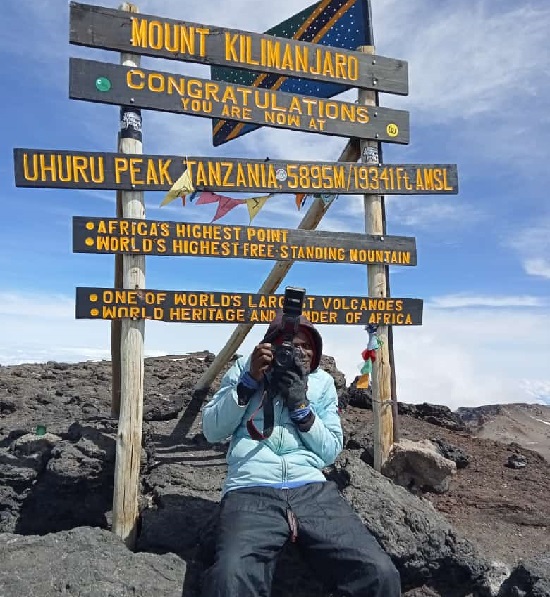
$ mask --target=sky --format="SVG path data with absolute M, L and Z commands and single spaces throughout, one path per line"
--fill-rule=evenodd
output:
M 376 54 L 408 61 L 410 93 L 405 97 L 380 94 L 380 105 L 410 111 L 411 137 L 410 145 L 383 144 L 385 163 L 457 163 L 460 187 L 459 195 L 386 196 L 387 233 L 416 237 L 418 266 L 389 269 L 392 296 L 424 299 L 423 326 L 393 328 L 398 400 L 411 403 L 430 402 L 456 407 L 509 402 L 550 402 L 550 245 L 549 156 L 550 116 L 547 97 L 550 91 L 550 4 L 545 0 L 470 0 L 466 2 L 372 0 Z M 110 359 L 110 322 L 74 319 L 74 289 L 78 286 L 113 287 L 114 256 L 72 254 L 72 216 L 114 217 L 115 191 L 16 189 L 13 178 L 13 147 L 116 152 L 118 108 L 68 99 L 68 63 L 71 56 L 118 63 L 119 53 L 68 45 L 69 3 L 64 0 L 3 0 L 0 24 L 0 71 L 3 88 L 0 133 L 0 194 L 3 210 L 0 226 L 0 364 Z M 214 149 L 209 119 L 143 110 L 143 153 L 328 161 L 336 160 L 347 141 L 342 138 L 265 128 Z M 158 289 L 256 292 L 273 265 L 273 261 L 180 257 L 147 257 L 145 286 Z M 140 12 L 260 33 L 309 5 L 309 0 L 279 0 L 276 5 L 267 0 L 208 0 L 139 0 Z M 145 354 L 151 356 L 221 349 L 233 329 L 233 325 L 146 322 Z M 282 284 L 304 287 L 312 295 L 367 295 L 367 268 L 360 265 L 299 262 L 294 265 Z M 368 336 L 362 326 L 320 326 L 325 353 L 332 356 L 350 384 L 359 372 Z M 145 195 L 147 218 L 210 223 L 216 206 L 173 203 L 160 209 L 163 193 L 150 192 Z M 320 223 L 319 230 L 364 232 L 363 197 L 340 196 Z M 296 227 L 306 211 L 298 212 L 292 195 L 280 195 L 269 200 L 253 222 L 259 226 Z M 142 57 L 141 66 L 209 78 L 209 67 Z M 249 225 L 247 206 L 238 206 L 219 222 L 223 224 Z M 237 352 L 248 353 L 264 334 L 265 326 L 255 327 Z M 357 90 L 350 90 L 338 98 L 355 102 Z M 117 9 L 119 1 L 88 2 Z

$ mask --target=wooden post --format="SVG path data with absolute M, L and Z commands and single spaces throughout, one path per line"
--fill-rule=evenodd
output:
M 198 381 L 194 390 L 198 392 L 208 389 L 216 377 L 238 349 L 252 328 L 254 324 L 238 324 L 227 342 L 217 355 L 214 360 Z M 294 263 L 293 261 L 277 261 L 258 291 L 261 294 L 270 294 L 276 291 L 282 281 Z M 320 199 L 316 199 L 298 226 L 299 229 L 312 230 L 316 228 L 331 204 L 326 204 Z M 357 161 L 360 155 L 359 144 L 356 140 L 350 140 L 337 160 L 342 162 Z
M 111 353 L 112 375 L 112 390 L 111 413 L 114 418 L 119 417 L 120 413 L 121 357 L 121 320 L 112 320 L 111 325 Z M 126 107 L 122 107 L 118 137 L 118 152 L 142 154 L 141 115 L 137 108 L 133 111 L 139 119 L 139 131 L 135 125 L 131 128 L 127 126 L 129 120 L 125 121 L 124 114 L 131 114 Z M 123 254 L 115 254 L 114 289 L 123 288 Z M 120 58 L 120 64 L 135 67 L 140 66 L 140 55 L 121 53 Z M 127 192 L 121 191 L 116 191 L 116 218 L 123 218 L 123 198 Z M 138 8 L 132 4 L 125 2 L 118 9 L 132 13 L 139 12 Z
M 373 365 L 372 382 L 372 396 L 374 420 L 374 469 L 380 471 L 387 458 L 393 442 L 393 427 L 391 373 L 389 350 L 388 326 L 378 326 L 378 336 L 382 344 L 377 353 L 377 358 Z M 364 195 L 365 219 L 365 230 L 366 234 L 381 235 L 385 234 L 384 227 L 383 199 L 381 195 Z M 381 264 L 367 265 L 368 285 L 368 297 L 387 297 L 387 266 Z M 380 143 L 376 141 L 361 140 L 361 159 L 365 162 L 378 162 Z M 373 117 L 377 107 L 377 99 L 376 92 L 371 90 L 359 90 L 359 103 L 371 107 L 371 117 Z M 360 46 L 359 51 L 373 55 L 375 46 Z
M 134 548 L 137 534 L 139 481 L 142 435 L 144 359 L 144 342 L 145 320 L 123 319 L 121 323 L 120 364 L 120 411 L 116 447 L 116 459 L 114 479 L 113 516 L 112 531 L 121 538 L 130 549 Z M 142 154 L 141 126 L 141 113 L 133 107 L 121 107 L 121 123 L 119 149 L 122 153 Z M 124 289 L 145 289 L 145 255 L 122 255 L 122 281 Z M 144 195 L 142 191 L 120 192 L 122 217 L 144 219 L 145 215 Z M 122 53 L 121 63 L 128 66 L 139 66 L 139 57 Z M 136 13 L 139 9 L 128 3 L 124 3 L 120 9 Z

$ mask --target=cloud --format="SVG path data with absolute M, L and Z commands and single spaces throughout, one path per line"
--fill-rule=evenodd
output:
M 69 13 L 68 8 L 68 3 L 61 0 L 42 0 L 38 2 L 23 3 L 15 2 L 6 3 L 3 7 L 2 24 L 2 34 L 0 38 L 0 50 L 16 56 L 26 57 L 43 64 L 65 55 L 67 51 L 68 41 L 67 37 Z M 32 37 L 32 55 L 29 50 L 30 31 L 40 32 Z M 59 73 L 49 71 L 48 76 L 57 77 Z M 59 43 L 62 38 L 67 43 Z
M 533 259 L 528 259 L 524 261 L 523 265 L 526 273 L 530 275 L 542 277 L 550 280 L 550 260 L 541 258 L 535 258 Z
M 550 24 L 550 7 L 543 3 L 524 2 L 518 5 L 495 0 L 447 4 L 443 6 L 434 0 L 421 0 L 411 3 L 378 1 L 373 6 L 375 28 L 380 28 L 378 50 L 391 51 L 390 55 L 408 60 L 410 72 L 410 96 L 407 100 L 407 107 L 414 109 L 416 115 L 433 123 L 444 121 L 463 120 L 492 112 L 517 101 L 524 102 L 538 93 L 544 84 L 541 78 L 541 70 L 548 72 L 548 67 L 541 63 L 540 57 L 546 54 L 548 47 L 547 31 Z
M 452 226 L 455 233 L 459 230 L 481 222 L 487 218 L 482 209 L 461 201 L 457 202 L 455 198 L 445 197 L 435 197 L 426 196 L 420 197 L 410 196 L 404 197 L 386 198 L 388 209 L 388 215 L 393 223 L 405 226 L 413 227 L 417 230 L 423 230 L 433 231 L 434 226 L 439 226 L 438 233 L 441 233 L 441 226 Z
M 420 328 L 395 330 L 396 367 L 400 400 L 414 402 L 425 401 L 446 404 L 452 408 L 494 403 L 533 402 L 541 396 L 533 394 L 532 389 L 540 379 L 540 371 L 547 371 L 547 363 L 550 356 L 550 339 L 546 331 L 550 325 L 550 312 L 527 308 L 519 309 L 502 308 L 432 309 L 429 305 L 425 307 L 424 325 Z
M 396 365 L 399 400 L 412 403 L 427 402 L 445 404 L 451 407 L 513 402 L 536 402 L 547 398 L 550 380 L 541 380 L 540 371 L 546 371 L 550 358 L 550 311 L 526 306 L 524 301 L 511 297 L 500 304 L 524 305 L 522 309 L 500 308 L 434 308 L 429 304 L 425 306 L 424 326 L 410 328 L 394 327 Z M 105 321 L 74 320 L 73 298 L 45 293 L 23 293 L 2 291 L 0 295 L 0 326 L 4 332 L 0 340 L 0 363 L 6 365 L 25 362 L 53 360 L 73 361 L 110 358 L 110 323 Z M 145 337 L 145 356 L 157 356 L 163 354 L 183 354 L 207 349 L 216 353 L 223 347 L 234 327 L 229 325 L 209 324 L 177 324 L 147 321 Z M 334 357 L 339 369 L 344 372 L 349 384 L 360 373 L 361 353 L 369 337 L 360 326 L 319 326 L 324 342 L 324 353 Z M 264 325 L 249 334 L 237 352 L 241 354 L 248 354 L 266 330 Z M 529 351 L 513 343 L 520 328 L 523 338 L 529 338 Z
M 525 380 L 521 383 L 526 393 L 532 396 L 536 400 L 546 404 L 550 405 L 550 379 L 545 380 Z
M 505 177 L 520 174 L 526 189 L 537 188 L 541 177 L 547 178 L 547 171 L 533 165 L 542 163 L 545 158 L 541 151 L 550 132 L 550 118 L 545 107 L 545 99 L 550 91 L 549 63 L 541 57 L 549 55 L 550 47 L 547 32 L 550 27 L 550 3 L 531 0 L 515 3 L 498 0 L 476 0 L 469 2 L 440 2 L 436 0 L 417 0 L 413 2 L 374 0 L 373 6 L 377 53 L 407 60 L 409 64 L 410 95 L 403 98 L 387 95 L 382 98 L 383 105 L 409 110 L 411 117 L 411 144 L 407 149 L 407 159 L 438 160 L 445 154 L 448 161 L 460 163 L 462 172 L 485 166 L 487 180 L 500 176 L 499 167 Z
M 530 221 L 521 229 L 512 233 L 502 244 L 512 247 L 517 253 L 522 261 L 522 265 L 525 272 L 530 275 L 547 279 L 550 279 L 550 258 L 546 256 L 550 255 L 550 217 L 547 215 L 534 221 Z
M 16 291 L 10 292 L 0 292 L 0 316 L 11 318 L 21 318 L 31 314 L 38 314 L 41 310 L 39 304 L 41 300 L 40 294 L 31 293 L 25 294 Z M 59 320 L 63 320 L 74 314 L 74 300 L 66 296 L 59 294 L 46 295 L 46 301 L 42 303 L 43 307 L 47 312 L 48 318 L 54 321 Z
M 108 356 L 109 339 L 106 326 L 89 326 L 90 322 L 77 322 L 74 318 L 74 299 L 65 295 L 36 292 L 0 291 L 0 326 L 3 332 L 0 342 L 0 364 L 7 365 L 26 362 L 43 362 L 49 360 L 60 360 L 75 361 L 102 358 Z
M 466 293 L 462 294 L 456 294 L 436 297 L 430 300 L 430 307 L 447 309 L 452 308 L 488 307 L 492 308 L 515 307 L 523 308 L 524 307 L 542 307 L 547 305 L 547 301 L 535 296 L 486 296 L 472 295 Z

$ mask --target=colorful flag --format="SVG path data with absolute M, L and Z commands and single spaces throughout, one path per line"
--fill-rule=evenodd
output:
M 367 389 L 369 386 L 370 375 L 368 373 L 360 376 L 357 380 L 356 387 L 359 389 Z
M 185 196 L 195 191 L 194 189 L 188 168 L 184 172 L 168 192 L 160 205 L 161 207 L 170 203 L 179 197 L 182 197 L 184 206 L 185 204 Z
M 273 196 L 271 193 L 270 195 L 248 198 L 246 201 L 249 213 L 250 223 L 263 207 L 268 199 Z
M 240 204 L 244 203 L 246 201 L 243 199 L 236 199 L 229 197 L 223 196 L 219 196 L 218 207 L 215 215 L 211 222 L 213 222 L 219 219 L 225 215 L 235 207 Z
M 218 194 L 208 191 L 203 191 L 199 196 L 197 200 L 196 199 L 196 204 L 199 205 L 214 203 L 219 201 L 222 196 Z
M 373 44 L 371 29 L 369 0 L 321 0 L 270 29 L 266 33 L 276 36 L 353 50 L 360 46 Z M 211 79 L 242 85 L 277 90 L 321 98 L 330 98 L 346 90 L 349 86 L 336 83 L 327 83 L 306 79 L 291 78 L 282 75 L 262 73 L 224 67 L 211 67 Z M 217 146 L 257 129 L 259 125 L 219 119 L 212 121 L 213 131 L 213 145 Z
M 302 193 L 300 194 L 296 194 L 296 205 L 298 209 L 299 210 L 304 206 L 307 195 L 308 194 Z

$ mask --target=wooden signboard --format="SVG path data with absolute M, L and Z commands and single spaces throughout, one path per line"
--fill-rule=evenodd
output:
M 378 165 L 348 162 L 311 162 L 210 157 L 188 157 L 165 155 L 134 155 L 111 153 L 14 149 L 15 186 L 46 188 L 76 188 L 81 189 L 167 191 L 188 167 L 194 187 L 198 190 L 237 192 L 302 193 L 411 195 L 409 194 L 458 194 L 458 177 L 456 164 L 426 164 Z
M 76 319 L 120 319 L 124 318 L 149 319 L 168 322 L 207 323 L 269 323 L 274 317 L 277 309 L 281 309 L 284 295 L 263 295 L 247 293 L 190 291 L 133 290 L 77 287 L 76 292 Z M 419 299 L 401 298 L 377 298 L 346 296 L 305 296 L 303 313 L 313 324 L 348 324 L 365 325 L 370 323 L 380 325 L 421 325 L 423 301 Z
M 354 103 L 319 98 L 213 81 L 157 70 L 149 70 L 74 58 L 70 58 L 69 81 L 69 98 L 109 104 L 131 106 L 154 110 L 186 114 L 209 118 L 224 118 L 271 127 L 319 133 L 325 135 L 370 139 L 405 144 L 409 142 L 409 112 L 379 107 L 372 108 Z
M 216 257 L 292 261 L 307 261 L 367 264 L 375 263 L 413 266 L 417 264 L 415 238 L 398 236 L 375 236 L 362 234 L 229 225 L 144 220 L 73 217 L 73 253 L 115 253 L 172 256 Z
M 408 95 L 408 66 L 406 62 L 379 56 L 367 55 L 343 49 L 278 37 L 181 21 L 145 14 L 132 14 L 123 11 L 72 2 L 70 6 L 70 40 L 72 44 L 175 60 L 238 68 L 299 78 L 338 83 L 358 88 L 370 89 L 403 95 Z

